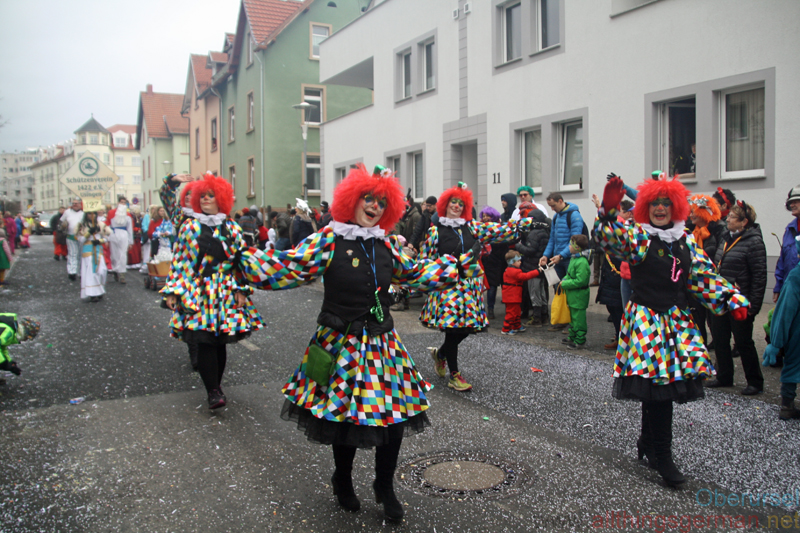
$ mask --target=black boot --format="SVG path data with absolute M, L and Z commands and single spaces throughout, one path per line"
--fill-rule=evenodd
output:
M 355 512 L 360 510 L 360 502 L 355 494 L 351 475 L 353 462 L 356 451 L 356 447 L 350 446 L 332 445 L 336 469 L 332 477 L 331 482 L 333 492 L 337 497 L 339 504 L 348 511 Z
M 646 402 L 642 402 L 642 421 L 641 434 L 637 442 L 638 459 L 641 460 L 646 457 L 648 466 L 651 468 L 656 469 L 658 464 L 656 458 L 652 440 L 652 433 L 650 428 Z
M 401 503 L 397 499 L 393 489 L 393 479 L 400 447 L 402 442 L 402 433 L 400 433 L 400 437 L 389 441 L 386 445 L 376 447 L 376 478 L 373 484 L 377 503 L 382 503 L 384 508 L 384 513 L 387 519 L 391 521 L 400 521 L 404 514 L 404 509 Z
M 782 396 L 781 401 L 781 407 L 779 417 L 782 420 L 788 420 L 793 419 L 800 418 L 800 410 L 795 409 L 794 399 L 790 399 Z
M 188 343 L 188 349 L 190 358 L 190 362 L 193 370 L 196 371 L 198 370 L 198 345 L 194 343 Z
M 647 414 L 653 438 L 653 445 L 657 461 L 657 469 L 665 484 L 671 487 L 678 487 L 687 481 L 674 463 L 671 450 L 672 436 L 673 405 L 671 401 L 664 402 L 647 402 Z

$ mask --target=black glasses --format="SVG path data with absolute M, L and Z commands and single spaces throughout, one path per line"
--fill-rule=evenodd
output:
M 382 198 L 376 198 L 371 194 L 367 194 L 362 197 L 367 205 L 374 203 L 381 209 L 385 209 L 387 204 L 386 199 Z
M 659 206 L 670 207 L 672 206 L 672 201 L 668 198 L 656 198 L 656 199 L 652 201 L 650 205 L 655 207 Z
M 465 205 L 463 201 L 457 198 L 451 198 L 449 203 L 452 204 L 459 205 L 457 206 L 464 207 L 464 205 Z

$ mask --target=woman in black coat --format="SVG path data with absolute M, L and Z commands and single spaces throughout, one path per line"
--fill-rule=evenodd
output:
M 481 258 L 485 276 L 488 287 L 486 298 L 487 314 L 487 318 L 491 320 L 495 318 L 494 309 L 498 287 L 502 285 L 503 277 L 507 264 L 505 258 L 506 253 L 509 251 L 509 245 L 504 243 L 491 244 L 491 252 Z M 501 217 L 500 213 L 494 208 L 487 206 L 480 212 L 481 221 L 485 223 L 490 222 L 499 222 Z
M 721 276 L 738 287 L 740 291 L 750 302 L 747 319 L 742 321 L 734 321 L 729 313 L 719 316 L 713 315 L 711 322 L 717 359 L 717 379 L 708 384 L 709 387 L 725 387 L 734 385 L 734 370 L 730 342 L 732 335 L 740 355 L 748 386 L 740 392 L 744 395 L 754 395 L 763 392 L 763 377 L 760 367 L 758 355 L 753 340 L 753 324 L 763 302 L 767 281 L 766 251 L 760 227 L 755 223 L 756 214 L 752 206 L 740 200 L 732 206 L 727 219 L 728 230 L 718 244 L 714 261 Z
M 529 202 L 524 202 L 520 207 L 520 218 L 532 218 L 537 224 L 532 225 L 532 229 L 515 245 L 515 249 L 522 255 L 522 263 L 521 268 L 522 272 L 529 272 L 539 268 L 539 261 L 543 254 L 549 240 L 551 220 L 540 210 L 536 208 Z M 533 326 L 540 326 L 546 321 L 549 298 L 546 279 L 542 277 L 537 277 L 527 281 L 527 290 L 532 308 L 531 319 L 527 324 Z

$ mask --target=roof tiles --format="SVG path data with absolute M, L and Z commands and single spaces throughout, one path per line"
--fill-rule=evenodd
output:
M 262 43 L 277 29 L 286 21 L 296 13 L 305 7 L 305 2 L 301 2 L 293 0 L 286 1 L 282 0 L 243 0 L 244 8 L 256 43 Z
M 180 94 L 141 92 L 140 95 L 144 118 L 148 136 L 154 138 L 168 138 L 173 134 L 187 134 L 189 130 L 189 122 L 188 117 L 181 117 L 181 111 L 184 95 Z

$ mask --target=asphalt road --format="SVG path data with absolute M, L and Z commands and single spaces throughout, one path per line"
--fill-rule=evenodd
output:
M 168 337 L 168 311 L 160 308 L 157 293 L 143 289 L 141 274 L 130 271 L 126 286 L 109 281 L 104 301 L 94 304 L 79 301 L 79 282 L 68 281 L 65 263 L 52 260 L 50 239 L 34 236 L 31 249 L 22 252 L 0 294 L 0 309 L 40 318 L 43 325 L 36 341 L 11 348 L 24 373 L 0 386 L 0 444 L 6 458 L 0 474 L 0 532 L 213 531 L 594 531 L 612 512 L 676 518 L 675 528 L 664 522 L 664 529 L 688 530 L 681 516 L 757 516 L 760 526 L 782 531 L 794 528 L 800 497 L 800 421 L 779 422 L 773 398 L 745 398 L 730 392 L 710 391 L 706 400 L 675 408 L 675 460 L 691 481 L 680 491 L 664 488 L 657 474 L 634 460 L 639 418 L 638 405 L 611 399 L 610 355 L 566 352 L 557 347 L 558 335 L 533 332 L 513 339 L 490 332 L 471 337 L 462 345 L 461 370 L 475 388 L 470 394 L 454 393 L 433 372 L 425 347 L 440 345 L 443 335 L 420 326 L 413 311 L 395 314 L 397 329 L 425 377 L 436 385 L 430 395 L 432 428 L 405 441 L 399 459 L 408 467 L 435 453 L 487 455 L 519 465 L 519 491 L 504 498 L 429 495 L 398 474 L 397 491 L 408 512 L 402 525 L 387 524 L 370 494 L 372 453 L 358 452 L 354 477 L 363 508 L 355 515 L 340 510 L 329 488 L 332 458 L 328 448 L 308 443 L 302 433 L 278 417 L 282 400 L 280 387 L 293 371 L 313 329 L 321 300 L 320 284 L 282 292 L 258 292 L 253 299 L 269 325 L 230 350 L 224 383 L 229 406 L 210 413 L 199 377 L 190 369 L 185 345 Z M 742 504 L 730 495 L 780 494 L 781 506 Z M 731 523 L 705 530 L 736 530 Z M 605 332 L 590 340 L 607 343 Z M 68 403 L 72 398 L 85 398 L 78 406 Z

